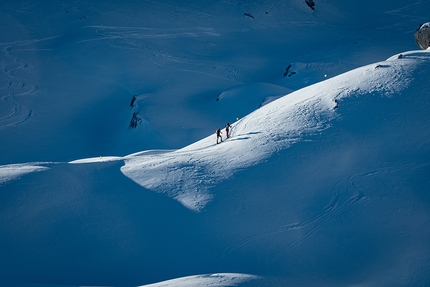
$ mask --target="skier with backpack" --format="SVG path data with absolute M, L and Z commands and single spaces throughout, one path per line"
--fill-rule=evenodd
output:
M 221 129 L 217 129 L 216 131 L 217 139 L 217 145 L 218 143 L 222 142 L 222 134 Z M 220 142 L 219 141 L 220 138 Z
M 229 138 L 229 132 L 231 128 L 231 126 L 228 122 L 226 125 L 225 131 L 226 129 L 226 138 Z

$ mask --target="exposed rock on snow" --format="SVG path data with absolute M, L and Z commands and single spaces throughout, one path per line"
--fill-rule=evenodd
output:
M 130 121 L 130 128 L 135 128 L 139 125 L 138 124 L 142 122 L 142 118 L 140 117 L 138 112 L 134 112 Z
M 315 4 L 313 0 L 305 0 L 305 3 L 313 10 L 315 10 Z
M 415 40 L 418 46 L 424 50 L 428 49 L 430 46 L 430 22 L 423 24 L 420 26 L 415 34 Z

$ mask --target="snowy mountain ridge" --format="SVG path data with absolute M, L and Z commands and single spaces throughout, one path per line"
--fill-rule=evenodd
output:
M 347 97 L 375 93 L 389 97 L 407 87 L 411 80 L 410 76 L 417 61 L 428 61 L 428 53 L 417 51 L 402 54 L 401 60 L 397 54 L 384 62 L 369 65 L 299 90 L 258 109 L 249 115 L 232 124 L 231 138 L 227 139 L 219 146 L 215 145 L 215 136 L 210 136 L 196 143 L 176 151 L 162 154 L 137 156 L 127 160 L 125 166 L 121 168 L 123 173 L 147 189 L 165 193 L 179 201 L 185 206 L 198 212 L 214 197 L 208 190 L 219 182 L 229 178 L 237 171 L 259 163 L 269 157 L 277 151 L 287 148 L 294 143 L 309 137 L 314 133 L 321 133 L 330 126 L 330 122 L 336 117 L 337 102 Z

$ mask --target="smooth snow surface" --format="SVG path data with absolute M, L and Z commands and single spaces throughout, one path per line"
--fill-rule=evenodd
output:
M 6 0 L 0 6 L 0 287 L 143 286 L 147 287 L 214 286 L 325 286 L 430 286 L 430 50 L 419 51 L 413 36 L 420 23 L 429 23 L 430 1 L 342 1 L 338 0 L 310 1 L 193 1 L 96 1 L 67 0 L 63 2 Z M 224 142 L 217 144 L 215 130 L 222 127 Z M 226 139 L 225 124 L 232 124 L 231 137 Z

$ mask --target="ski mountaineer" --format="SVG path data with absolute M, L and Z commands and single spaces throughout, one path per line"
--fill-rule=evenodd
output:
M 225 131 L 226 129 L 226 137 L 229 138 L 229 132 L 231 128 L 231 126 L 228 122 L 226 125 Z
M 218 129 L 216 130 L 217 140 L 217 145 L 218 143 L 222 142 L 222 135 L 220 134 L 222 134 L 220 129 Z M 220 138 L 220 142 L 219 141 Z

